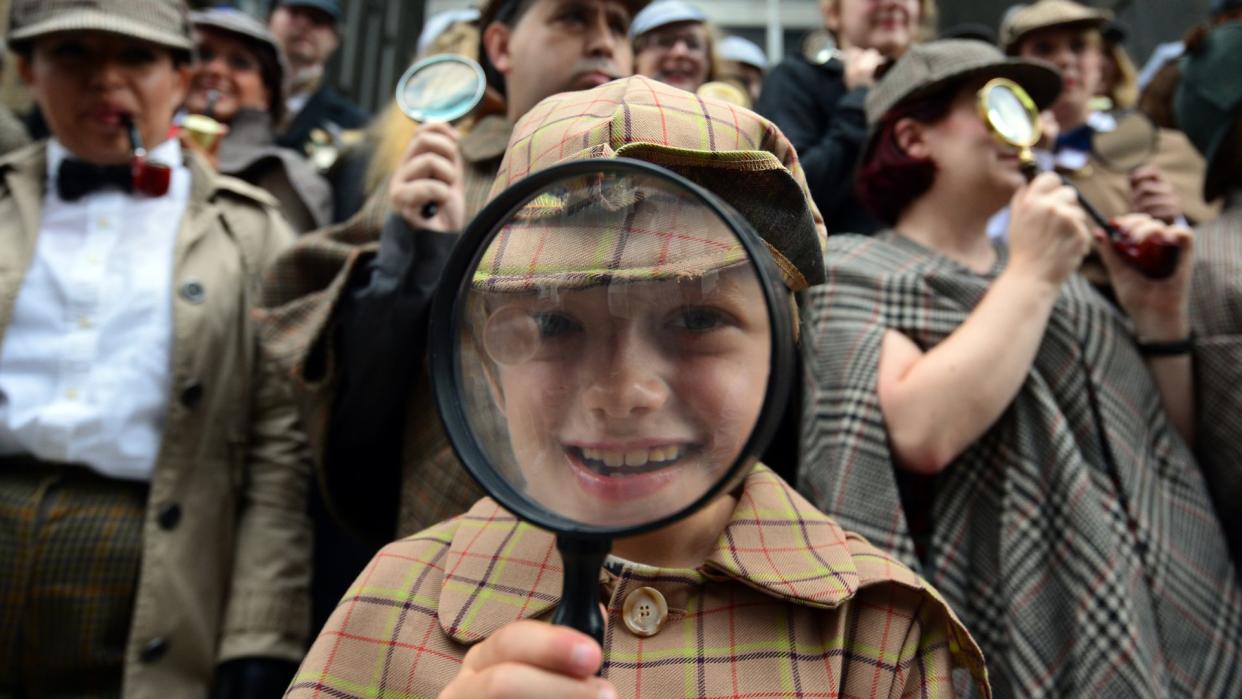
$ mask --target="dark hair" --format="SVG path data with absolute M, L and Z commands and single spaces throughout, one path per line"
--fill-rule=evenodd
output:
M 957 81 L 930 94 L 912 99 L 897 105 L 884 114 L 876 128 L 876 134 L 863 158 L 855 184 L 856 195 L 865 207 L 887 224 L 893 225 L 906 208 L 930 189 L 934 181 L 937 170 L 935 163 L 929 159 L 913 157 L 897 142 L 896 125 L 900 120 L 909 119 L 926 124 L 932 124 L 946 117 L 951 109 L 961 83 Z
M 486 30 L 491 23 L 498 22 L 510 27 L 514 26 L 531 7 L 536 0 L 492 0 L 484 8 L 481 14 L 479 25 L 480 31 L 479 35 L 478 58 L 485 75 L 487 84 L 501 95 L 506 97 L 505 78 L 492 63 L 488 55 L 484 41 L 484 37 Z

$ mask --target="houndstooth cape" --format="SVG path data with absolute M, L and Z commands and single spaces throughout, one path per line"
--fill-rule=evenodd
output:
M 886 329 L 899 330 L 925 350 L 937 345 L 965 321 L 999 271 L 980 276 L 896 234 L 875 237 L 841 236 L 829 239 L 827 284 L 808 291 L 803 347 L 806 376 L 800 484 L 813 503 L 852 530 L 916 568 L 943 593 L 983 648 L 997 697 L 1242 697 L 1242 594 L 1197 464 L 1166 418 L 1155 385 L 1135 347 L 1124 317 L 1078 276 L 1065 283 L 1027 381 L 997 423 L 932 482 L 929 497 L 932 530 L 921 556 L 917 557 L 902 504 L 876 391 L 880 345 Z

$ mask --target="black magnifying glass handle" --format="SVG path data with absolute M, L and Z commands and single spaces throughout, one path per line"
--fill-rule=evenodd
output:
M 576 629 L 590 636 L 603 646 L 605 624 L 600 608 L 600 572 L 612 543 L 607 540 L 585 539 L 561 535 L 557 537 L 557 547 L 562 559 L 564 580 L 561 599 L 552 619 L 552 623 Z

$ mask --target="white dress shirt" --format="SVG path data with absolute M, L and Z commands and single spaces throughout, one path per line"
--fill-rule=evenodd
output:
M 54 139 L 48 145 L 48 182 L 34 254 L 18 294 L 12 317 L 0 347 L 0 454 L 29 454 L 47 461 L 83 464 L 109 477 L 149 481 L 159 451 L 171 380 L 173 266 L 176 241 L 189 200 L 190 173 L 183 163 L 179 143 L 172 138 L 150 152 L 150 159 L 174 165 L 170 191 L 160 198 L 133 196 L 115 189 L 99 190 L 70 203 L 60 198 L 55 186 L 57 169 L 69 153 Z

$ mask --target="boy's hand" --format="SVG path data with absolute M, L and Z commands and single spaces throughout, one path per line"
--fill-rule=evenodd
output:
M 520 621 L 506 626 L 468 651 L 458 675 L 440 694 L 440 699 L 614 699 L 617 695 L 611 683 L 594 676 L 602 664 L 602 650 L 594 640 L 574 629 L 533 621 Z

